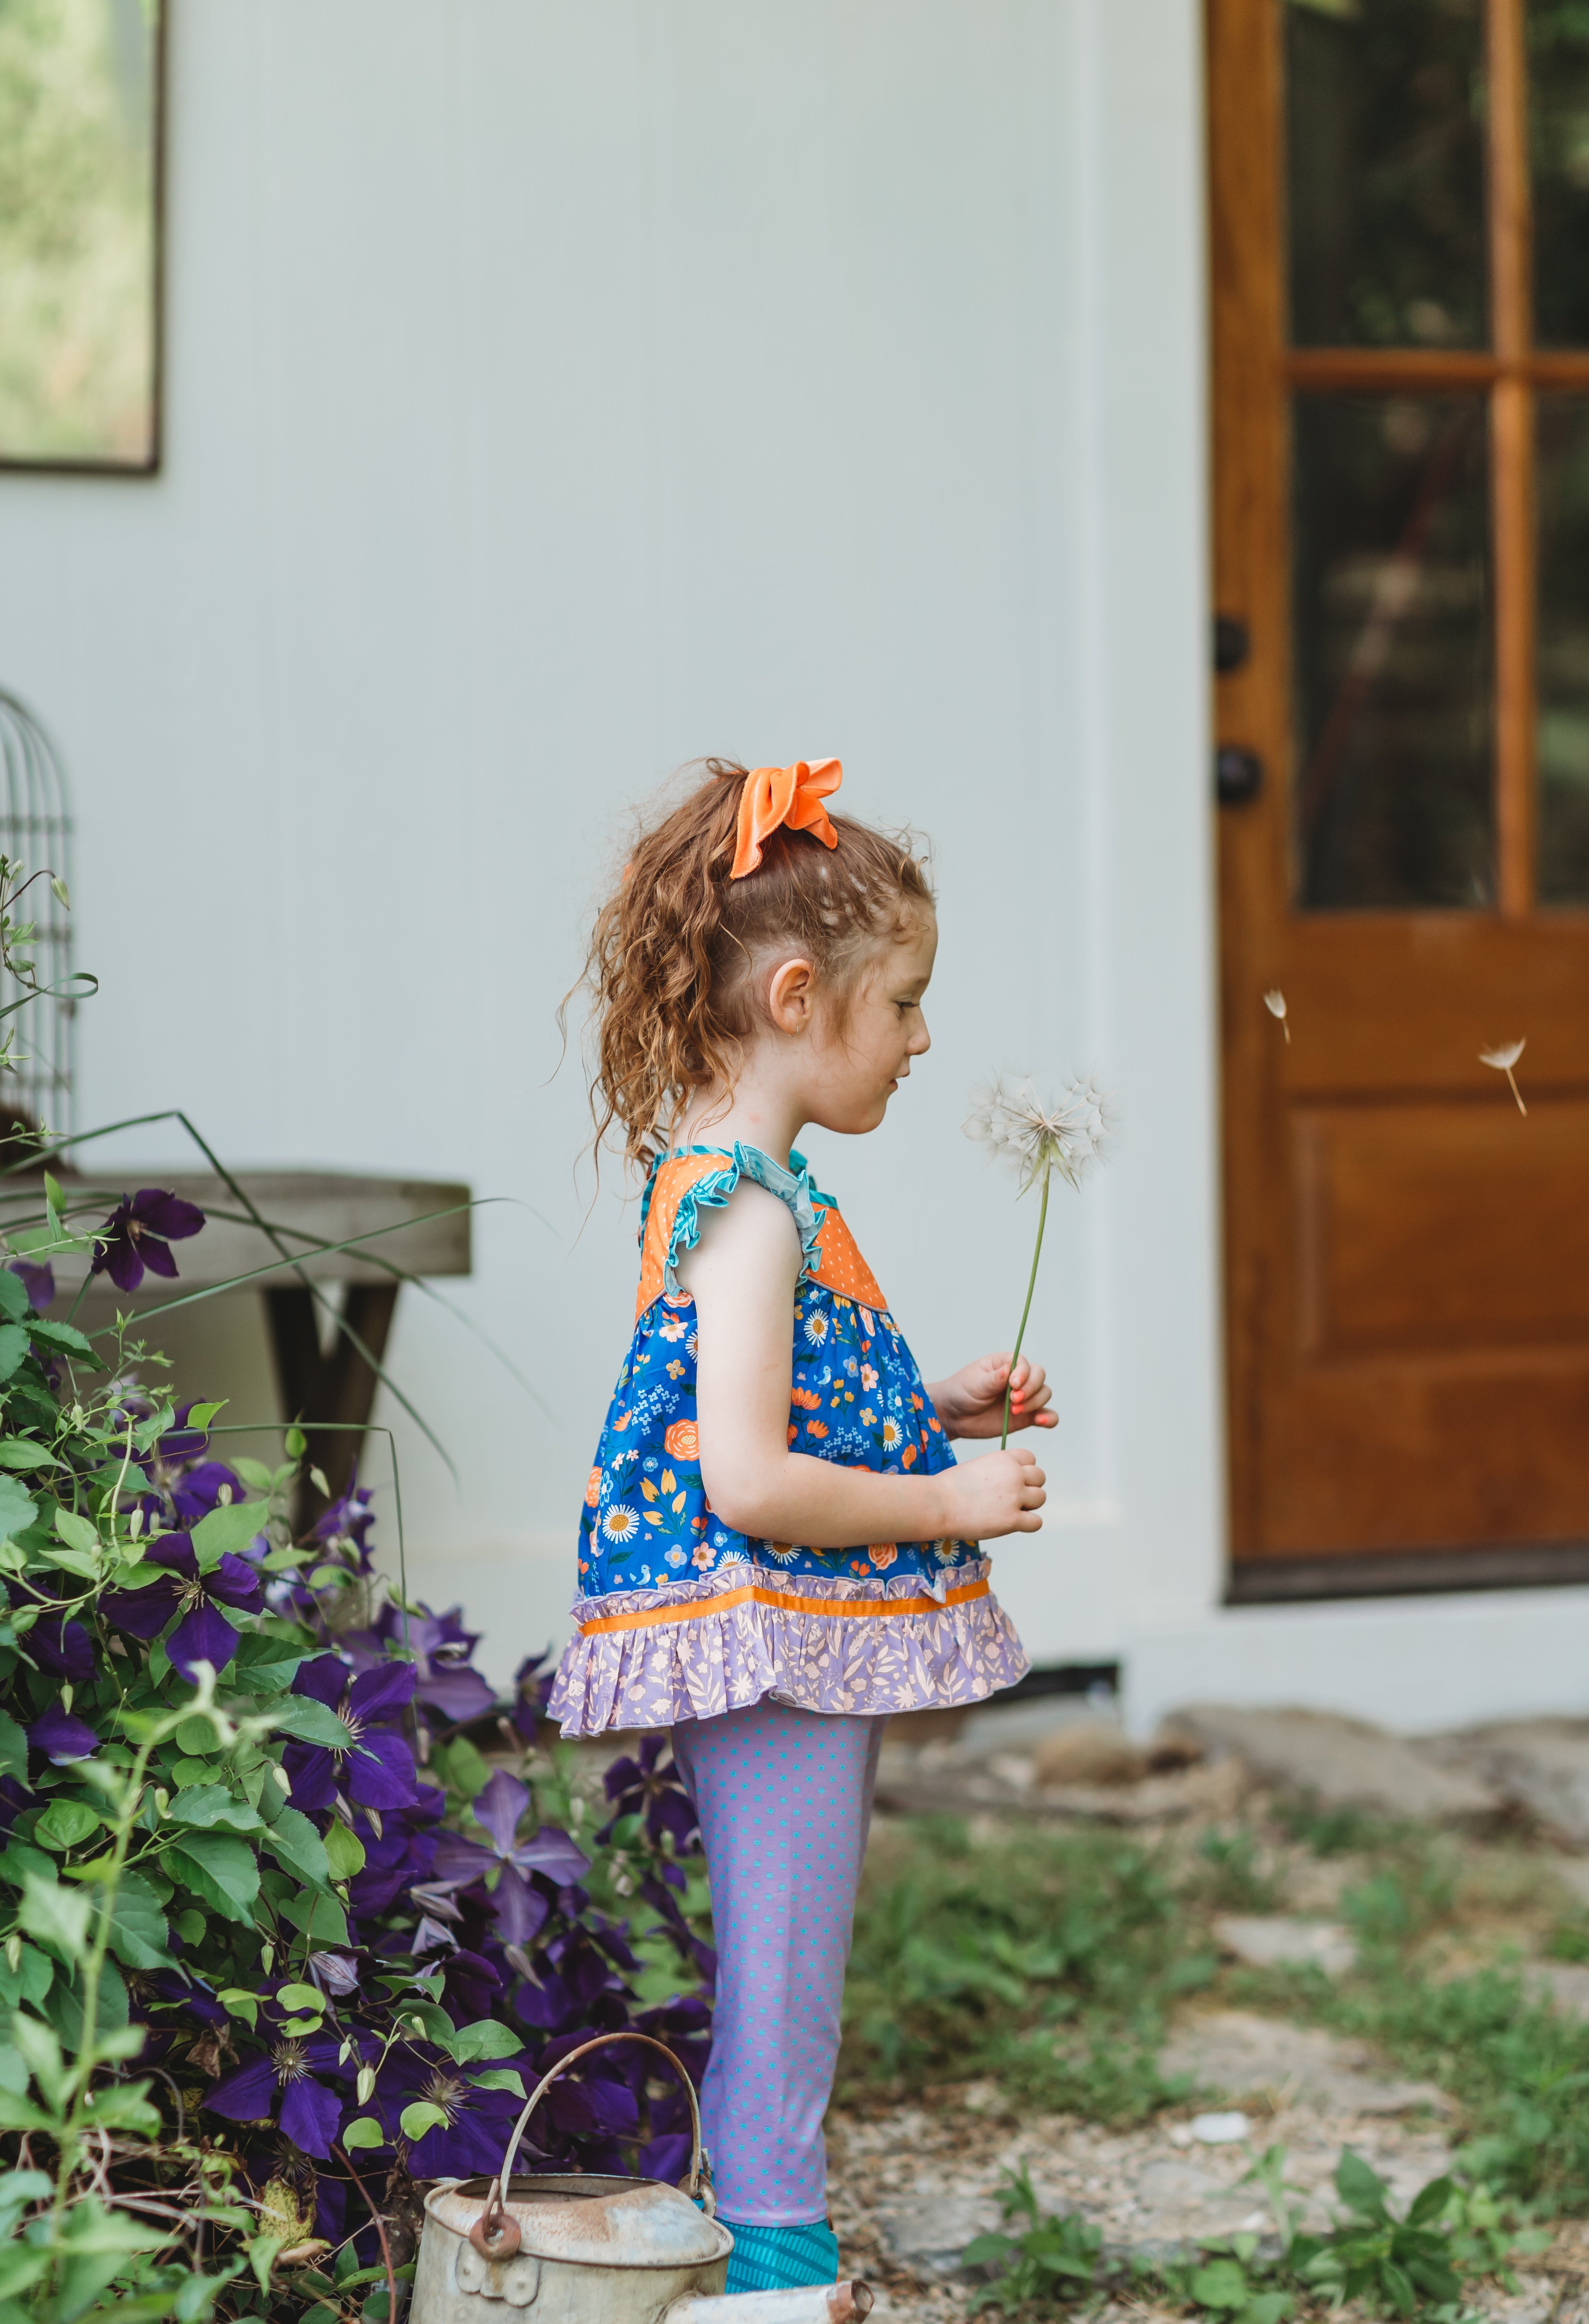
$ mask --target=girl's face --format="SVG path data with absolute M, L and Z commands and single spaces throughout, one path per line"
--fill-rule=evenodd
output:
M 911 1058 L 925 1054 L 931 1043 L 921 1004 L 933 968 L 938 940 L 937 917 L 926 911 L 916 914 L 911 931 L 880 946 L 862 973 L 846 1017 L 835 1023 L 836 1012 L 822 1007 L 811 1028 L 809 1083 L 805 1093 L 808 1120 L 839 1133 L 860 1134 L 879 1127 L 899 1083 L 909 1074 Z

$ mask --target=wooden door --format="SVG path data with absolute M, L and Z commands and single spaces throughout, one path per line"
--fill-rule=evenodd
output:
M 1208 0 L 1218 681 L 1219 813 L 1233 1596 L 1269 1598 L 1589 1574 L 1589 21 L 1573 0 Z M 1518 1102 L 1484 1051 L 1522 1039 Z

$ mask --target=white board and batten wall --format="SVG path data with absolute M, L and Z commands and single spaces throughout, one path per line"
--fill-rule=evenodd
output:
M 181 1104 L 232 1158 L 466 1177 L 485 1197 L 463 1307 L 539 1385 L 538 1406 L 452 1318 L 407 1297 L 390 1361 L 457 1459 L 459 1484 L 397 1415 L 412 1580 L 483 1622 L 492 1673 L 566 1631 L 576 1514 L 633 1306 L 634 1212 L 579 1168 L 583 1089 L 553 1022 L 627 807 L 693 755 L 843 756 L 846 807 L 931 835 L 943 908 L 931 1051 L 871 1140 L 810 1140 L 930 1375 L 1010 1338 L 1034 1222 L 959 1134 L 969 1087 L 993 1067 L 1096 1071 L 1116 1093 L 1122 1133 L 1107 1171 L 1056 1205 L 1030 1340 L 1059 1380 L 1049 1527 L 998 1552 L 998 1585 L 1039 1662 L 1122 1658 L 1138 1720 L 1190 1695 L 1332 1703 L 1403 1725 L 1578 1700 L 1589 1592 L 1224 1612 L 1207 629 L 1200 34 L 1196 0 L 171 0 L 166 468 L 154 481 L 0 475 L 0 678 L 38 706 L 65 748 L 77 795 L 79 956 L 103 981 L 81 1023 L 85 1122 Z M 129 1175 L 181 1152 L 163 1130 L 116 1148 Z

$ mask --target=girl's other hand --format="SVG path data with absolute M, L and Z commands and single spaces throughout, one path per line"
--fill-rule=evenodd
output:
M 945 1489 L 949 1515 L 946 1531 L 949 1537 L 975 1541 L 1040 1529 L 1046 1477 L 1030 1449 L 1012 1448 L 993 1452 L 940 1473 L 938 1480 Z
M 1023 1356 L 1016 1362 L 1012 1381 L 1009 1355 L 999 1352 L 975 1361 L 928 1390 L 946 1433 L 952 1438 L 985 1438 L 1001 1436 L 1003 1427 L 1003 1402 L 1007 1381 L 1012 1385 L 1010 1420 L 1011 1432 L 1029 1427 L 1054 1428 L 1058 1417 L 1049 1408 L 1052 1392 L 1042 1369 Z

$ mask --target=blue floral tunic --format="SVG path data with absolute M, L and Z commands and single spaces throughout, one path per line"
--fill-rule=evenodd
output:
M 893 1542 L 832 1551 L 754 1539 L 729 1529 L 711 1509 L 702 1482 L 697 1416 L 697 1326 L 693 1299 L 678 1283 L 677 1259 L 698 1240 L 701 1210 L 725 1204 L 744 1176 L 786 1202 L 800 1232 L 803 1259 L 794 1302 L 790 1444 L 815 1456 L 884 1473 L 936 1474 L 955 1460 L 905 1341 L 832 1198 L 816 1190 L 798 1152 L 787 1169 L 758 1149 L 736 1143 L 731 1152 L 691 1147 L 654 1165 L 641 1215 L 642 1272 L 634 1333 L 587 1483 L 580 1526 L 576 1636 L 563 1654 L 549 1706 L 568 1736 L 669 1725 L 770 1698 L 798 1708 L 857 1716 L 975 1702 L 1020 1677 L 1028 1664 L 1012 1627 L 989 1590 L 987 1561 L 966 1541 Z

